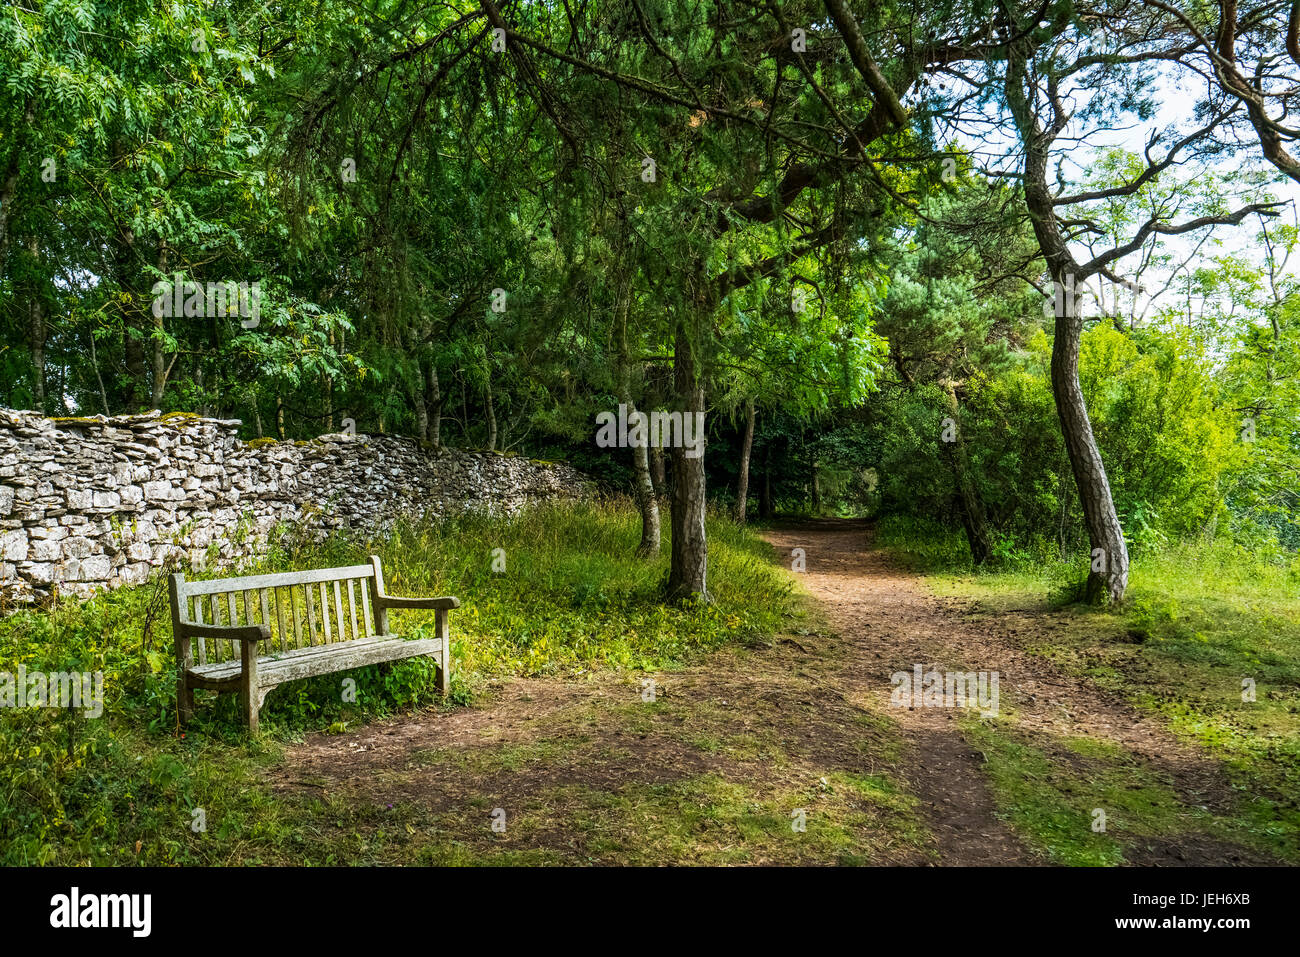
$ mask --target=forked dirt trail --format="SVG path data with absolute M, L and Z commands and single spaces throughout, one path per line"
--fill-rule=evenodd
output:
M 1063 674 L 1046 659 L 1023 650 L 1035 637 L 1064 626 L 1055 614 L 1034 611 L 1006 612 L 992 618 L 974 615 L 969 602 L 942 599 L 928 592 L 914 574 L 900 568 L 871 543 L 871 526 L 860 522 L 813 521 L 773 531 L 764 536 L 783 554 L 802 547 L 806 554 L 805 586 L 822 605 L 833 627 L 852 643 L 849 661 L 867 662 L 864 678 L 878 701 L 898 721 L 912 748 L 905 774 L 927 806 L 946 864 L 1018 864 L 1035 862 L 1035 858 L 995 815 L 981 756 L 966 743 L 956 725 L 961 716 L 956 709 L 889 707 L 890 675 L 920 665 L 926 670 L 999 673 L 999 709 L 1012 709 L 1019 729 L 1045 740 L 1083 737 L 1111 742 L 1148 767 L 1158 769 L 1187 803 L 1203 807 L 1225 807 L 1233 798 L 1217 764 L 1198 749 L 1175 738 L 1157 720 L 1083 679 Z M 1248 850 L 1198 835 L 1162 847 L 1159 841 L 1130 856 L 1131 862 L 1157 865 L 1252 863 L 1256 858 Z
M 1034 636 L 1061 625 L 1051 613 L 1015 612 L 981 618 L 962 602 L 940 599 L 871 545 L 871 528 L 860 522 L 812 521 L 779 527 L 765 535 L 786 568 L 796 547 L 807 555 L 800 583 L 811 593 L 831 629 L 805 628 L 763 644 L 725 648 L 655 679 L 656 698 L 647 704 L 639 676 L 603 675 L 588 681 L 512 680 L 495 684 L 483 705 L 373 723 L 351 734 L 311 736 L 269 774 L 273 790 L 304 808 L 323 801 L 340 832 L 322 823 L 320 841 L 355 840 L 366 859 L 393 863 L 485 860 L 512 853 L 517 861 L 573 863 L 828 863 L 1012 865 L 1046 863 L 999 815 L 983 762 L 960 731 L 961 709 L 891 707 L 891 674 L 933 664 L 941 671 L 997 671 L 1001 712 L 1014 715 L 1018 731 L 1048 741 L 1077 737 L 1107 740 L 1170 782 L 1182 802 L 1207 809 L 1232 798 L 1215 765 L 1128 705 L 1022 649 Z M 1250 863 L 1253 857 L 1240 848 L 1200 834 L 1145 842 L 1125 853 L 1132 864 Z M 486 815 L 501 808 L 511 817 L 504 833 L 489 831 Z M 811 823 L 805 833 L 791 833 L 790 816 L 804 812 Z

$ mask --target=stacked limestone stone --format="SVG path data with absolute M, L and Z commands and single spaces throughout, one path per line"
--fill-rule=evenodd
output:
M 330 435 L 302 443 L 242 443 L 237 437 L 238 421 L 159 415 L 54 419 L 0 409 L 0 598 L 8 603 L 47 596 L 55 590 L 86 596 L 97 589 L 144 581 L 172 556 L 194 563 L 248 556 L 280 524 L 300 524 L 317 537 L 342 528 L 375 533 L 399 517 L 442 516 L 473 510 L 509 515 L 538 500 L 584 498 L 592 492 L 589 481 L 574 469 L 507 455 L 446 449 L 436 452 L 402 437 Z

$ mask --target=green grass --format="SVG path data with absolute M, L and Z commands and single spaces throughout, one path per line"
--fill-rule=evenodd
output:
M 1287 856 L 1300 859 L 1300 637 L 1300 558 L 1278 550 L 1254 551 L 1227 541 L 1174 543 L 1161 550 L 1134 553 L 1126 602 L 1116 608 L 1098 609 L 1075 603 L 1087 567 L 1083 555 L 1070 562 L 1046 552 L 972 572 L 963 536 L 908 522 L 884 522 L 877 541 L 926 575 L 936 593 L 974 599 L 980 613 L 992 619 L 1011 610 L 1041 616 L 1050 627 L 1037 628 L 1025 648 L 1161 717 L 1173 731 L 1222 761 L 1241 799 L 1235 817 L 1250 834 Z M 1243 681 L 1254 682 L 1254 701 L 1243 699 Z
M 967 721 L 963 722 L 963 734 L 984 760 L 999 811 L 1030 844 L 1055 863 L 1072 866 L 1106 866 L 1140 862 L 1141 845 L 1148 839 L 1174 845 L 1199 840 L 1206 834 L 1223 841 L 1276 851 L 1274 844 L 1236 816 L 1219 816 L 1183 801 L 1169 782 L 1110 742 L 1085 737 L 1052 742 L 1032 738 L 1015 728 L 1014 721 Z
M 12 864 L 142 863 L 156 864 L 299 859 L 313 832 L 300 807 L 285 807 L 257 786 L 259 772 L 277 761 L 282 742 L 309 730 L 343 729 L 381 716 L 436 704 L 432 665 L 421 659 L 357 670 L 357 704 L 341 702 L 339 675 L 293 683 L 270 694 L 263 714 L 264 735 L 248 742 L 239 728 L 234 697 L 200 694 L 196 721 L 183 736 L 176 727 L 173 654 L 165 588 L 162 577 L 148 584 L 0 618 L 0 671 L 103 671 L 106 701 L 101 719 L 58 709 L 0 709 L 0 862 Z M 505 675 L 580 675 L 598 669 L 663 669 L 728 642 L 757 640 L 774 633 L 795 603 L 789 578 L 770 563 L 766 544 L 724 518 L 710 519 L 710 604 L 666 605 L 659 598 L 668 558 L 648 562 L 633 557 L 640 531 L 635 510 L 616 504 L 537 508 L 511 520 L 477 517 L 400 527 L 375 543 L 336 537 L 318 545 L 296 541 L 289 529 L 266 557 L 237 570 L 244 573 L 353 564 L 373 551 L 383 558 L 388 589 L 395 594 L 456 594 L 463 607 L 452 614 L 453 700 L 464 703 L 489 678 Z M 415 634 L 432 628 L 432 614 L 407 611 L 391 621 L 393 629 Z M 207 833 L 191 830 L 193 808 L 205 809 Z M 493 559 L 504 554 L 505 572 L 493 572 Z M 318 861 L 350 859 L 322 854 Z

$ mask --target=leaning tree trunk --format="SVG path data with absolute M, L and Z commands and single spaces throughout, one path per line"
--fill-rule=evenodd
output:
M 736 517 L 737 522 L 744 525 L 747 519 L 747 502 L 749 483 L 749 469 L 752 450 L 756 413 L 753 399 L 749 398 L 746 403 L 746 425 L 741 450 L 737 490 Z
M 703 452 L 704 440 L 700 435 L 696 455 L 688 457 L 683 443 L 676 443 L 671 452 L 673 475 L 671 514 L 672 535 L 670 568 L 667 590 L 668 599 L 684 599 L 695 595 L 707 600 L 707 544 L 705 526 L 705 476 Z M 674 385 L 676 394 L 683 405 L 683 417 L 704 411 L 704 390 L 698 378 L 693 344 L 683 319 L 676 330 L 674 352 Z
M 1088 279 L 1071 254 L 1056 215 L 1055 199 L 1049 186 L 1049 151 L 1056 137 L 1065 129 L 1070 119 L 1053 97 L 1051 122 L 1044 127 L 1035 112 L 1035 102 L 1026 95 L 1029 73 L 1025 51 L 1013 43 L 1008 49 L 1005 83 L 1006 99 L 1020 136 L 1024 162 L 1023 186 L 1026 206 L 1038 244 L 1054 283 L 1055 317 L 1051 365 L 1052 391 L 1074 479 L 1078 489 L 1092 551 L 1086 593 L 1088 602 L 1119 602 L 1123 597 L 1127 586 L 1129 558 L 1106 472 L 1093 432 L 1078 377 L 1078 366 L 1083 320 L 1078 313 L 1076 290 Z
M 1089 603 L 1121 601 L 1126 591 L 1129 571 L 1129 556 L 1103 462 L 1094 436 L 1078 376 L 1078 364 L 1083 320 L 1075 314 L 1056 317 L 1051 363 L 1052 390 L 1072 470 L 1079 493 L 1092 550 L 1085 597 Z M 1073 307 L 1058 311 L 1074 313 Z

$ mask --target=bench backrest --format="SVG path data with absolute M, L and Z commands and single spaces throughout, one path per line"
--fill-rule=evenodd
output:
M 176 575 L 174 615 L 184 624 L 230 625 L 267 625 L 271 632 L 270 640 L 259 643 L 259 655 L 375 636 L 374 599 L 382 592 L 382 576 L 376 589 L 377 557 L 369 564 L 335 568 L 185 582 L 184 575 Z M 200 637 L 193 638 L 195 660 L 200 664 L 240 659 L 239 642 Z

